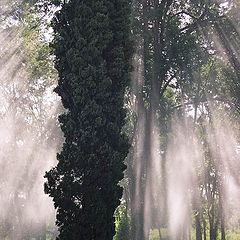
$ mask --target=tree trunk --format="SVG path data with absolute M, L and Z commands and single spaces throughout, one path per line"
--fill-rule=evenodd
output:
M 202 228 L 201 223 L 200 212 L 198 211 L 195 217 L 196 231 L 196 240 L 202 240 Z
M 206 227 L 206 222 L 203 216 L 203 230 L 204 240 L 207 240 L 207 236 Z
M 225 240 L 226 239 L 225 228 L 225 224 L 224 219 L 222 219 L 221 224 L 221 240 Z

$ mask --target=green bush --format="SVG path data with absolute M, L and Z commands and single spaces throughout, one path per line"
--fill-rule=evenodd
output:
M 114 240 L 130 240 L 130 219 L 127 212 L 126 205 L 125 203 L 122 203 L 117 209 L 115 213 L 115 227 L 116 233 L 113 239 Z

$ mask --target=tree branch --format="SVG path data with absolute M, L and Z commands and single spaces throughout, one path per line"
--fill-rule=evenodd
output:
M 180 11 L 182 12 L 177 12 L 177 13 L 171 16 L 171 18 L 175 17 L 179 15 L 186 15 L 196 20 L 198 20 L 198 17 L 196 17 L 189 13 L 185 11 Z
M 165 83 L 160 92 L 160 99 L 162 97 L 165 91 L 169 85 L 171 81 L 175 78 L 177 73 L 175 71 L 174 75 L 171 76 L 169 80 Z

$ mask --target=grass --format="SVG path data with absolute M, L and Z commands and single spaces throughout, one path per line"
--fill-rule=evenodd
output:
M 226 231 L 226 240 L 240 240 L 240 229 L 236 230 L 235 230 L 229 231 L 231 230 Z M 155 230 L 151 230 L 150 236 L 149 240 L 159 240 L 159 234 L 157 229 L 153 229 Z M 170 240 L 167 233 L 167 229 L 163 228 L 161 229 L 162 239 L 163 240 Z M 191 240 L 195 240 L 195 232 L 193 229 L 192 234 L 192 236 Z M 218 240 L 222 239 L 221 238 L 220 232 L 218 235 Z M 209 236 L 207 236 L 207 240 L 209 240 Z
M 149 240 L 159 240 L 159 233 L 158 229 L 153 229 L 155 230 L 151 230 L 150 235 L 150 236 Z M 167 233 L 167 229 L 165 228 L 161 228 L 161 230 L 162 240 L 169 240 L 168 234 Z
M 227 231 L 226 236 L 226 240 L 240 240 L 240 229 L 233 231 Z

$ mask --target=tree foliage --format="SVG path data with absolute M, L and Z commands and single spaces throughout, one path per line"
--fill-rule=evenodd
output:
M 237 2 L 229 1 L 225 7 L 217 1 L 157 1 L 153 0 L 143 1 L 135 0 L 133 4 L 132 18 L 133 32 L 136 40 L 135 63 L 136 74 L 133 79 L 132 99 L 135 125 L 132 129 L 133 141 L 133 153 L 128 160 L 128 167 L 127 174 L 129 185 L 130 214 L 132 219 L 132 239 L 147 239 L 150 228 L 165 228 L 168 221 L 167 202 L 167 178 L 168 174 L 166 155 L 169 141 L 171 141 L 173 128 L 171 119 L 176 115 L 181 119 L 188 116 L 192 123 L 198 125 L 202 117 L 209 123 L 211 114 L 209 108 L 217 109 L 223 113 L 222 109 L 234 111 L 238 108 L 239 85 L 237 52 L 239 47 L 237 25 L 232 14 L 236 12 Z M 160 140 L 159 152 L 161 150 L 161 173 L 163 177 L 158 183 L 158 196 L 146 191 L 147 185 L 157 181 L 153 177 L 151 167 L 154 163 L 152 150 L 154 144 L 151 139 L 156 139 L 156 126 L 160 129 L 158 136 Z M 214 208 L 207 217 L 209 222 L 213 222 L 210 227 L 211 239 L 216 239 L 218 227 L 224 224 L 224 217 L 219 215 L 222 210 L 220 204 L 220 184 L 213 193 L 214 200 L 209 198 L 208 203 L 213 200 Z M 210 206 L 196 206 L 193 202 L 193 209 L 196 213 L 196 233 L 198 239 L 202 239 L 204 225 L 206 231 L 206 226 L 203 212 L 210 210 Z M 207 158 L 202 160 L 209 164 L 207 174 L 212 175 L 217 168 L 216 159 Z M 216 178 L 210 178 L 209 183 L 199 184 L 199 192 L 208 184 L 217 185 L 221 180 Z M 188 239 L 189 232 L 182 239 Z M 208 147 L 206 144 L 204 151 L 208 152 Z M 147 199 L 151 204 L 147 203 L 142 199 Z M 149 213 L 145 216 L 144 209 Z M 151 190 L 157 187 L 151 185 Z M 200 229 L 197 225 L 200 220 Z M 146 219 L 150 222 L 146 224 Z M 190 117 L 193 112 L 194 116 Z
M 128 152 L 129 146 L 127 138 L 121 131 L 124 123 L 125 113 L 123 109 L 125 88 L 129 83 L 131 48 L 129 23 L 130 9 L 130 3 L 126 0 L 103 1 L 97 0 L 73 0 L 63 4 L 61 9 L 55 16 L 53 26 L 55 32 L 53 46 L 56 58 L 55 62 L 59 77 L 58 85 L 55 90 L 61 97 L 63 105 L 66 110 L 59 118 L 65 140 L 62 151 L 58 156 L 58 165 L 46 173 L 47 182 L 44 190 L 53 198 L 57 213 L 57 224 L 60 233 L 58 239 L 86 240 L 93 239 L 111 240 L 114 234 L 114 221 L 113 214 L 120 201 L 122 190 L 118 183 L 122 179 L 125 166 L 123 162 Z

